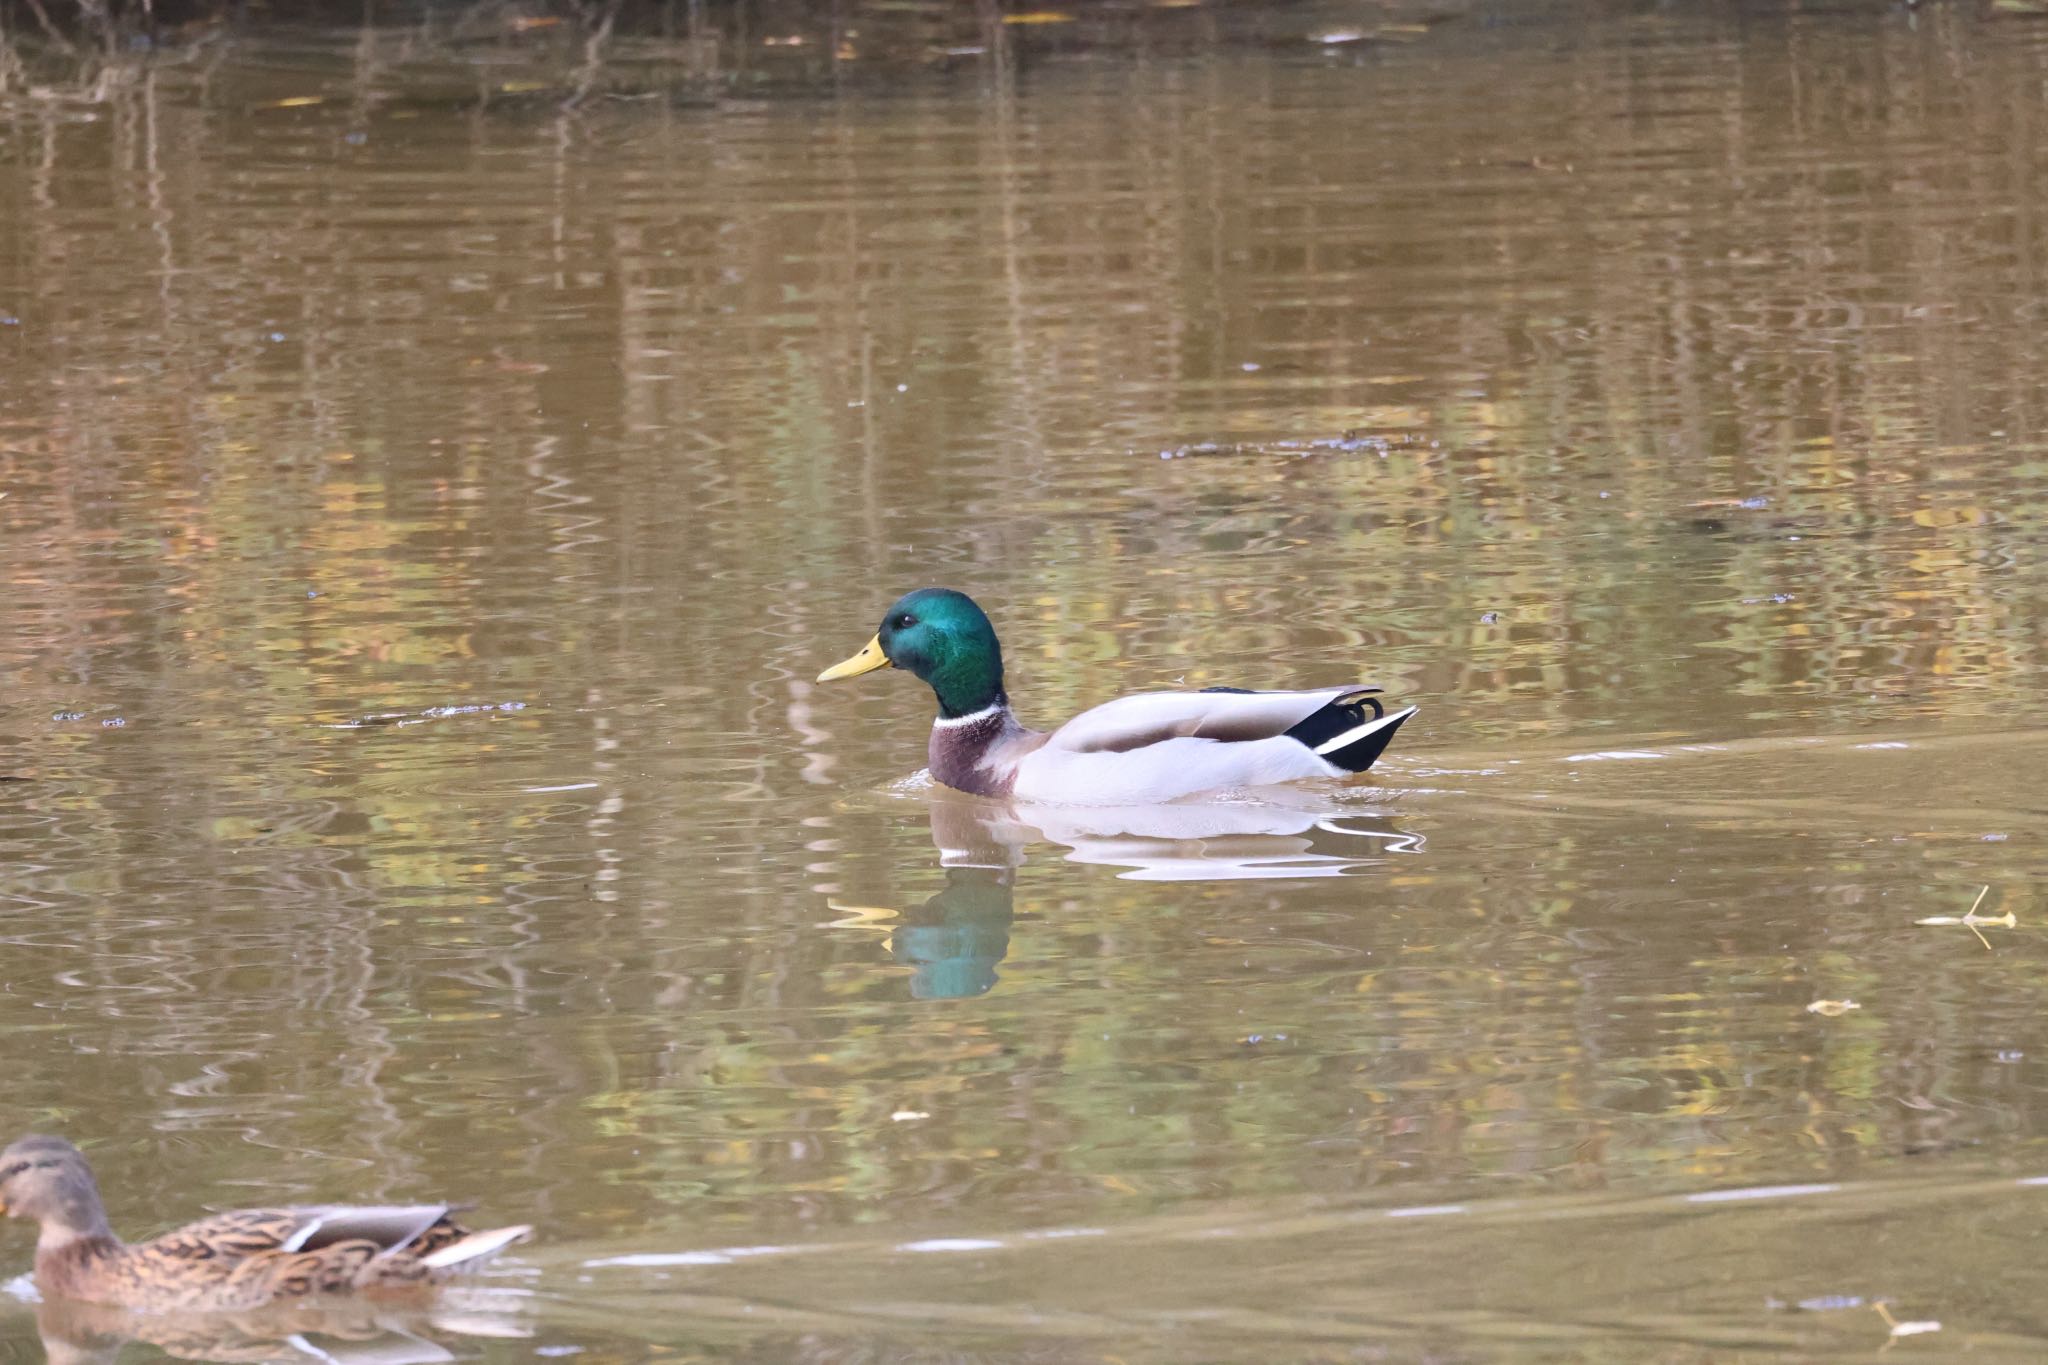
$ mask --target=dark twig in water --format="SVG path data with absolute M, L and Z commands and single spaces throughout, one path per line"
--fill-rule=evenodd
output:
M 605 47 L 612 32 L 620 6 L 620 0 L 608 0 L 601 16 L 585 43 L 585 60 L 577 70 L 575 87 L 563 102 L 563 108 L 575 108 L 586 100 L 595 86 L 603 67 Z
M 1969 911 L 1962 916 L 1928 916 L 1915 921 L 1920 926 L 1951 926 L 1959 924 L 1969 928 L 1987 950 L 1991 950 L 1992 945 L 1977 926 L 1986 924 L 2007 927 L 2017 927 L 2016 915 L 2011 910 L 2000 916 L 1980 916 L 1976 913 L 1989 890 L 1988 884 L 1981 888 Z
M 77 55 L 80 50 L 62 33 L 49 16 L 41 0 L 24 0 L 29 9 L 48 38 L 67 53 Z

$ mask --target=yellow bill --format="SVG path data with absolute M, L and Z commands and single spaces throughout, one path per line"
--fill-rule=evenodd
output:
M 858 676 L 893 664 L 884 652 L 877 634 L 853 656 L 823 671 L 817 679 L 819 683 Z

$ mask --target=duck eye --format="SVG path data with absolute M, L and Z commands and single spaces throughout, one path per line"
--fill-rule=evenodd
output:
M 915 624 L 915 618 L 907 612 L 898 615 L 892 624 L 898 629 L 906 629 Z

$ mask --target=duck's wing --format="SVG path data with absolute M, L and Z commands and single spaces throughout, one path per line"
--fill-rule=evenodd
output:
M 191 1223 L 124 1250 L 108 1269 L 103 1300 L 141 1311 L 239 1311 L 259 1306 L 277 1295 L 274 1280 L 279 1267 L 305 1258 L 284 1250 L 314 1222 L 305 1210 L 279 1208 L 233 1210 Z M 358 1242 L 366 1256 L 376 1254 L 374 1245 Z
M 1177 738 L 1197 738 L 1228 742 L 1250 742 L 1278 737 L 1334 701 L 1355 696 L 1360 698 L 1382 691 L 1368 684 L 1295 691 L 1215 691 L 1143 693 L 1124 697 L 1083 712 L 1049 735 L 1045 747 L 1079 753 L 1124 753 Z
M 297 1208 L 286 1211 L 300 1218 L 300 1226 L 280 1249 L 287 1251 L 311 1251 L 343 1241 L 367 1240 L 377 1245 L 385 1255 L 405 1249 L 417 1253 L 434 1250 L 458 1240 L 467 1233 L 451 1218 L 452 1206 L 447 1204 L 407 1206 L 321 1206 Z
M 284 1251 L 316 1253 L 367 1242 L 377 1248 L 375 1261 L 391 1263 L 391 1270 L 410 1278 L 412 1265 L 429 1272 L 475 1269 L 504 1248 L 529 1236 L 533 1230 L 528 1224 L 472 1232 L 454 1218 L 455 1205 L 438 1204 L 413 1206 L 330 1206 L 290 1210 L 308 1220 Z
M 316 1206 L 231 1211 L 183 1227 L 122 1253 L 116 1300 L 134 1308 L 240 1311 L 299 1296 L 421 1284 L 455 1270 L 470 1268 L 529 1231 L 523 1227 L 472 1234 L 455 1221 L 447 1204 L 402 1206 Z
M 305 1225 L 304 1211 L 290 1208 L 232 1210 L 171 1230 L 134 1250 L 167 1261 L 196 1263 L 216 1259 L 236 1259 L 280 1251 Z
M 438 1204 L 414 1206 L 318 1206 L 236 1210 L 218 1214 L 166 1233 L 139 1249 L 169 1260 L 237 1259 L 268 1254 L 313 1251 L 344 1241 L 368 1241 L 382 1254 L 401 1250 L 430 1251 L 460 1239 L 465 1233 L 450 1217 L 451 1205 Z

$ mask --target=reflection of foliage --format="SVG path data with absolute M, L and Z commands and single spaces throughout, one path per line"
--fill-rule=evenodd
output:
M 363 6 L 358 0 L 297 0 L 289 6 L 253 6 L 228 0 L 0 0 L 0 97 L 19 92 L 100 102 L 144 64 L 218 59 L 222 49 L 313 29 L 354 34 L 352 96 L 357 100 L 578 105 L 598 95 L 708 103 L 726 97 L 892 89 L 908 72 L 943 78 L 1068 52 L 1113 50 L 1200 50 L 1224 33 L 1321 50 L 1314 16 L 1293 15 L 1286 4 L 1169 4 L 1135 14 L 1122 0 L 1078 0 L 1056 6 L 989 0 L 456 0 Z M 1353 33 L 1360 39 L 1407 41 L 1469 8 L 1468 0 L 1392 0 Z
M 873 902 L 914 907 L 939 888 L 916 821 L 825 809 L 790 757 L 802 710 L 854 788 L 915 761 L 900 693 L 813 705 L 799 682 L 861 637 L 898 587 L 944 577 L 1001 603 L 1021 701 L 1046 717 L 1133 685 L 1265 682 L 1363 666 L 1429 701 L 1428 749 L 1600 732 L 1689 739 L 1978 725 L 2038 706 L 2048 569 L 2012 547 L 2039 533 L 2048 468 L 2039 428 L 2035 176 L 1929 148 L 1999 148 L 2040 87 L 2041 53 L 1932 14 L 1903 61 L 1890 37 L 1585 47 L 1534 55 L 1446 46 L 1372 73 L 1387 136 L 1328 138 L 1357 73 L 1224 47 L 1138 77 L 1052 63 L 1023 79 L 965 6 L 966 56 L 911 43 L 886 100 L 839 91 L 825 42 L 612 33 L 600 89 L 677 98 L 566 103 L 595 27 L 373 30 L 286 60 L 194 34 L 159 55 L 93 52 L 87 98 L 18 99 L 48 48 L 7 78 L 0 158 L 1 533 L 12 554 L 0 649 L 20 705 L 5 752 L 37 772 L 0 836 L 24 933 L 9 941 L 14 1077 L 19 1111 L 144 1143 L 154 1126 L 320 1149 L 276 1179 L 301 1198 L 405 1188 L 417 1162 L 480 1168 L 583 1229 L 638 1227 L 651 1203 L 710 1226 L 939 1214 L 1013 1191 L 1047 1215 L 1097 1199 L 1466 1181 L 1732 1177 L 1969 1139 L 2019 1106 L 1971 1061 L 1995 1018 L 2042 1016 L 2026 960 L 1870 933 L 1880 883 L 1946 874 L 1971 830 L 1935 809 L 1947 845 L 1804 827 L 1801 808 L 1640 817 L 1647 779 L 1510 847 L 1478 817 L 1407 881 L 1359 879 L 1340 897 L 1234 886 L 1142 887 L 1048 861 L 1021 871 L 1001 990 L 947 1006 L 912 1006 L 871 940 L 824 931 L 821 884 L 865 876 Z M 397 729 L 342 728 L 362 713 L 504 699 L 533 705 Z M 239 1177 L 245 1152 L 227 1140 L 179 1154 L 184 1172 Z M 1815 984 L 1874 1005 L 1836 1022 L 1799 1015 Z M 1974 1120 L 1888 1101 L 1967 1093 Z M 1349 429 L 1383 444 L 1298 450 Z M 1761 761 L 1710 790 L 1752 795 Z

